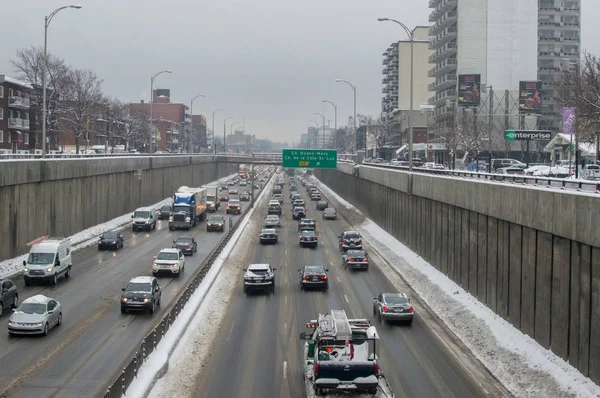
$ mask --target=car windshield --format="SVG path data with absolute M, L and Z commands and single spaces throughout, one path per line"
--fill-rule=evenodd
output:
M 27 262 L 30 264 L 52 264 L 54 260 L 55 254 L 53 253 L 30 253 Z
M 324 270 L 323 266 L 307 266 L 303 269 L 307 273 L 317 272 L 316 273 L 324 272 Z
M 160 252 L 157 257 L 157 260 L 176 260 L 179 258 L 178 253 L 174 252 Z
M 277 220 L 280 218 L 276 215 L 268 215 L 267 218 L 267 220 Z
M 303 212 L 306 210 L 302 207 L 295 207 L 294 210 L 296 212 Z
M 302 220 L 302 223 L 305 224 L 309 224 L 314 223 L 314 220 L 306 218 Z
M 176 240 L 176 244 L 186 244 L 188 245 L 193 243 L 191 242 L 193 242 L 191 237 L 181 237 Z
M 346 252 L 347 256 L 352 257 L 363 257 L 365 256 L 365 252 L 360 250 L 350 250 Z
M 332 208 L 326 208 L 325 211 L 327 213 L 332 213 L 336 211 Z
M 213 201 L 214 203 L 215 199 L 215 196 L 211 195 L 207 195 L 206 198 L 207 201 L 209 202 Z
M 349 232 L 345 234 L 345 238 L 352 239 L 359 238 L 359 234 L 356 232 Z
M 268 269 L 250 269 L 250 270 L 253 274 L 260 275 L 268 275 Z
M 209 218 L 209 222 L 222 222 L 224 218 L 221 216 L 212 216 Z
M 391 304 L 406 304 L 408 303 L 408 299 L 401 296 L 391 295 L 389 296 L 385 296 L 385 299 L 386 303 Z
M 117 239 L 118 237 L 118 233 L 113 231 L 109 231 L 111 232 L 107 232 L 102 235 L 102 239 Z
M 171 206 L 167 205 L 166 206 L 162 206 L 161 209 L 161 211 L 169 211 L 171 210 Z
M 133 292 L 144 292 L 148 293 L 152 292 L 152 287 L 150 283 L 131 283 L 127 285 L 126 291 Z
M 46 304 L 40 303 L 23 303 L 18 309 L 19 312 L 21 312 L 29 314 L 44 314 L 46 311 Z
M 274 234 L 276 233 L 275 229 L 264 229 L 260 232 L 263 234 Z
M 314 231 L 302 231 L 302 235 L 305 236 L 310 237 L 314 237 L 316 235 Z
M 506 173 L 509 174 L 517 174 L 521 175 L 525 174 L 524 170 L 520 169 L 506 169 Z
M 235 200 L 230 200 L 229 203 L 231 205 L 238 205 L 239 203 L 239 201 Z
M 271 206 L 279 206 L 279 202 L 277 201 L 270 201 L 269 204 Z
M 148 212 L 150 211 L 136 211 L 134 214 L 134 218 L 142 218 L 146 219 L 149 218 L 150 213 Z

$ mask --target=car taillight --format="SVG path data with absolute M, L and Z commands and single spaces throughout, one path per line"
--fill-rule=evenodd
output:
M 327 280 L 328 278 L 326 275 L 322 277 L 323 280 Z
M 314 237 L 315 242 L 317 240 L 319 239 L 316 237 Z
M 357 243 L 360 245 L 362 245 L 362 240 L 361 240 Z
M 361 261 L 366 262 L 367 262 L 369 261 L 365 258 Z
M 313 370 L 314 368 L 314 376 L 318 376 L 319 368 L 319 363 L 317 362 L 315 362 L 314 366 Z
M 375 376 L 379 376 L 379 366 L 377 362 L 374 362 L 374 372 Z
M 302 280 L 308 280 L 308 277 L 304 275 L 303 277 L 302 275 Z
M 413 308 L 412 304 L 409 308 L 409 312 L 412 313 L 413 313 Z
M 383 306 L 382 310 L 383 308 L 383 312 L 387 312 L 387 306 Z

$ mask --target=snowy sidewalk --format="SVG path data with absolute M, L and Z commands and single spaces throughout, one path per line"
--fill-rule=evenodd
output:
M 560 358 L 511 325 L 446 276 L 409 249 L 313 176 L 311 178 L 334 205 L 339 213 L 345 217 L 363 237 L 402 277 L 448 327 L 500 382 L 516 397 L 600 397 L 600 387 L 584 376 L 576 369 Z

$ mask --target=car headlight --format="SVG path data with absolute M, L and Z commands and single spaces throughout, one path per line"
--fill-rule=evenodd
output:
M 128 302 L 128 298 L 124 298 L 126 297 L 122 298 L 122 302 L 127 303 Z
M 50 267 L 46 269 L 46 272 L 52 272 L 53 271 L 53 267 Z
M 153 265 L 153 268 L 157 268 L 158 267 L 157 263 L 153 263 L 152 267 Z
M 98 244 L 101 244 L 103 242 L 100 240 L 99 239 Z
M 169 222 L 172 222 L 173 221 L 173 217 L 171 215 L 169 218 Z
M 146 303 L 150 300 L 148 298 L 144 298 L 143 302 Z
M 224 224 L 220 223 L 219 222 L 218 226 L 222 226 Z
M 31 325 L 35 327 L 40 327 L 44 324 L 40 322 L 41 323 L 37 323 Z
M 149 224 L 149 220 L 146 220 L 146 224 Z
M 173 264 L 172 267 L 175 268 L 179 267 L 179 264 L 177 263 L 175 264 Z
M 26 266 L 24 269 L 24 273 L 25 271 L 26 273 L 30 271 L 29 270 Z
M 186 217 L 186 222 L 188 222 L 192 219 L 190 217 Z

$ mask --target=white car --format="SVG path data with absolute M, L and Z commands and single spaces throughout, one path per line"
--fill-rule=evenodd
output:
M 178 277 L 184 272 L 185 264 L 185 258 L 183 252 L 177 248 L 165 248 L 160 251 L 157 256 L 154 257 L 152 268 L 153 277 L 159 274 L 170 274 Z
M 273 214 L 271 215 L 267 215 L 267 216 L 264 223 L 265 227 L 265 228 L 274 227 L 281 227 L 281 221 L 278 215 Z

